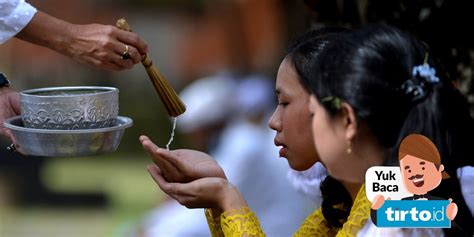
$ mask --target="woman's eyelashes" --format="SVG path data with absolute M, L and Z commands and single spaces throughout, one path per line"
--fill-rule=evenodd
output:
M 284 107 L 288 105 L 289 104 L 288 100 L 284 99 L 286 98 L 281 98 L 284 96 L 278 95 L 277 99 L 278 103 L 279 106 L 283 106 Z

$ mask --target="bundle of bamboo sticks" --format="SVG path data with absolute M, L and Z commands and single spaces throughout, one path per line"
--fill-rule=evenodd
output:
M 145 68 L 148 75 L 154 87 L 165 107 L 169 115 L 169 116 L 176 117 L 184 113 L 186 109 L 184 104 L 179 97 L 176 92 L 173 88 L 164 77 L 161 73 L 154 65 L 148 54 L 144 54 L 142 57 L 142 64 Z M 116 22 L 116 26 L 121 29 L 127 31 L 131 32 L 131 28 L 125 19 L 121 18 Z

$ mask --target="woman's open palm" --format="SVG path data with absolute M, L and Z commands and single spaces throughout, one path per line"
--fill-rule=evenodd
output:
M 212 177 L 226 178 L 223 170 L 211 156 L 203 152 L 185 149 L 181 149 L 170 151 L 157 147 L 147 136 L 140 136 L 140 140 L 145 150 L 150 156 L 154 162 L 160 169 L 165 179 L 170 182 L 187 183 L 201 178 Z

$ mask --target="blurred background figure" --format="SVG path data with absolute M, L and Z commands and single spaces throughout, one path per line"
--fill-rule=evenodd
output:
M 230 119 L 234 116 L 233 103 L 233 95 L 237 82 L 231 72 L 221 71 L 212 76 L 197 79 L 187 86 L 180 92 L 180 96 L 186 105 L 186 113 L 178 117 L 177 127 L 178 131 L 184 135 L 182 141 L 197 149 L 204 151 L 213 152 L 217 146 L 219 138 L 223 130 L 227 125 Z
M 308 213 L 306 208 L 311 207 L 312 203 L 298 194 L 284 191 L 292 188 L 285 174 L 289 170 L 284 160 L 277 162 L 279 152 L 272 142 L 274 136 L 267 126 L 269 114 L 274 108 L 274 100 L 273 83 L 265 76 L 251 74 L 243 76 L 227 73 L 222 73 L 214 76 L 198 79 L 183 90 L 180 95 L 187 106 L 188 111 L 182 116 L 178 118 L 178 128 L 195 147 L 208 146 L 202 151 L 208 151 L 223 168 L 229 180 L 239 187 L 251 207 L 256 209 L 262 224 L 270 230 L 269 236 L 289 236 L 299 225 Z M 144 222 L 144 237 L 159 236 L 209 236 L 209 229 L 201 209 L 190 210 L 173 200 L 168 200 L 150 213 Z M 296 213 L 283 224 L 280 216 L 288 216 L 288 213 Z
M 322 202 L 323 198 L 320 187 L 321 183 L 325 179 L 328 174 L 326 170 L 320 162 L 316 162 L 313 166 L 306 170 L 302 171 L 297 171 L 290 168 L 288 172 L 287 176 L 291 184 L 298 192 L 311 199 L 316 205 L 316 206 L 320 206 Z

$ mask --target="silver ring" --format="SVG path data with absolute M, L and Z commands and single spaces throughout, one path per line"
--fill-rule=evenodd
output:
M 125 60 L 129 59 L 130 57 L 129 49 L 128 45 L 125 44 L 125 51 L 121 54 L 121 58 Z
M 6 151 L 13 152 L 11 153 L 16 152 L 16 148 L 15 144 L 11 143 L 13 144 L 11 144 L 5 148 L 8 150 Z

